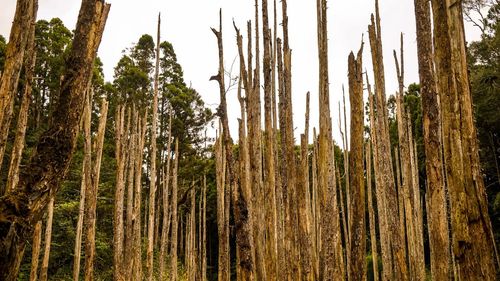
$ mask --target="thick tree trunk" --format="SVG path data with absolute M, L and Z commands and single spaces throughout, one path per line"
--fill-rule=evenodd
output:
M 102 98 L 101 105 L 100 116 L 97 135 L 96 136 L 96 142 L 94 147 L 95 161 L 91 176 L 91 184 L 85 193 L 87 206 L 85 214 L 86 235 L 85 252 L 85 281 L 90 281 L 94 280 L 94 271 L 93 273 L 95 254 L 95 242 L 96 220 L 97 198 L 101 164 L 107 118 L 108 104 L 105 98 Z
M 35 0 L 18 0 L 10 35 L 5 55 L 4 67 L 0 82 L 0 168 L 1 170 L 8 135 L 13 108 L 14 98 L 17 93 L 18 83 L 25 54 L 32 30 L 31 26 L 36 20 L 36 13 Z
M 27 126 L 29 106 L 31 102 L 32 86 L 36 60 L 35 41 L 35 29 L 38 6 L 38 0 L 33 0 L 32 16 L 29 28 L 29 35 L 25 57 L 25 84 L 16 127 L 17 127 L 15 137 L 14 143 L 12 148 L 10 164 L 7 179 L 6 192 L 8 192 L 17 186 L 19 179 L 19 166 L 21 162 L 25 143 L 25 138 Z M 0 167 L 2 162 L 0 159 Z
M 157 180 L 156 161 L 157 149 L 156 145 L 157 133 L 158 105 L 158 93 L 160 50 L 160 29 L 161 19 L 159 14 L 158 16 L 157 38 L 156 55 L 155 76 L 152 108 L 151 145 L 151 167 L 150 176 L 149 199 L 149 209 L 148 232 L 147 262 L 146 266 L 147 270 L 147 280 L 149 281 L 153 280 L 153 255 L 154 241 L 155 219 L 155 201 Z
M 335 183 L 332 132 L 332 122 L 330 114 L 329 99 L 328 51 L 327 28 L 327 15 L 326 0 L 317 0 L 317 7 L 318 40 L 319 66 L 319 100 L 320 122 L 318 171 L 319 177 L 319 198 L 321 218 L 321 229 L 320 280 L 343 280 L 345 276 L 342 254 L 339 215 Z
M 350 213 L 349 220 L 350 249 L 349 249 L 351 261 L 348 271 L 348 280 L 362 280 L 366 279 L 366 264 L 365 259 L 366 249 L 365 196 L 363 156 L 364 122 L 363 81 L 362 57 L 363 43 L 355 59 L 353 52 L 350 53 L 348 61 L 349 91 L 351 114 L 351 129 L 349 167 L 350 195 L 348 204 Z
M 493 256 L 493 252 L 491 232 L 491 224 L 487 209 L 487 202 L 483 179 L 480 172 L 477 139 L 475 126 L 473 120 L 471 94 L 466 62 L 465 41 L 461 3 L 449 1 L 432 1 L 434 21 L 434 33 L 437 87 L 442 107 L 444 162 L 447 184 L 450 196 L 452 240 L 452 252 L 457 268 L 457 277 L 461 280 L 496 280 L 496 271 Z
M 175 141 L 175 150 L 174 157 L 175 157 L 173 170 L 172 181 L 172 197 L 171 201 L 172 215 L 172 227 L 170 257 L 170 281 L 177 281 L 177 245 L 178 238 L 177 234 L 178 230 L 177 200 L 177 182 L 178 182 L 177 178 L 179 157 L 178 150 L 178 138 Z
M 46 224 L 44 246 L 44 254 L 41 267 L 39 279 L 41 281 L 47 281 L 48 279 L 48 271 L 50 252 L 52 232 L 53 217 L 54 207 L 54 197 L 52 197 L 49 202 L 48 207 L 47 223 Z
M 75 241 L 75 246 L 73 268 L 73 280 L 78 281 L 80 273 L 81 246 L 82 242 L 82 235 L 84 219 L 86 194 L 87 189 L 91 189 L 91 156 L 92 152 L 91 141 L 91 105 L 92 97 L 91 92 L 89 89 L 86 94 L 86 100 L 83 117 L 84 152 L 84 157 L 82 165 L 82 179 L 80 193 L 80 200 Z
M 75 148 L 84 101 L 84 92 L 91 78 L 92 67 L 104 28 L 110 6 L 102 1 L 94 0 L 83 0 L 72 46 L 69 55 L 57 105 L 53 114 L 54 118 L 48 129 L 40 138 L 29 164 L 22 170 L 17 188 L 12 192 L 0 198 L 0 264 L 0 280 L 15 280 L 17 275 L 24 251 L 25 241 L 31 237 L 34 225 L 41 217 L 50 200 L 57 192 L 61 182 L 67 171 Z

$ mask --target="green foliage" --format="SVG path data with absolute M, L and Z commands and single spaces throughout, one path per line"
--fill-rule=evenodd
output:
M 2 72 L 4 67 L 6 51 L 6 48 L 7 44 L 5 39 L 1 34 L 0 37 L 0 72 Z

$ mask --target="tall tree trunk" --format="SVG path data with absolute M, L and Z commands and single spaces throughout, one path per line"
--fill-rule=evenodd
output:
M 156 167 L 157 149 L 156 145 L 157 131 L 158 107 L 158 93 L 160 50 L 160 33 L 161 17 L 159 13 L 158 18 L 156 56 L 154 87 L 152 110 L 151 143 L 151 167 L 150 176 L 149 199 L 149 209 L 148 232 L 147 262 L 146 269 L 147 267 L 147 280 L 150 281 L 153 279 L 153 255 L 154 241 L 155 219 L 155 203 L 157 175 Z
M 172 138 L 171 134 L 172 122 L 172 114 L 173 110 L 170 108 L 169 116 L 169 120 L 168 139 L 167 143 L 166 152 L 167 161 L 165 174 L 164 178 L 163 189 L 163 215 L 162 230 L 160 251 L 159 266 L 160 268 L 159 275 L 162 281 L 165 279 L 165 258 L 167 254 L 167 246 L 169 231 L 169 227 L 170 223 L 169 218 L 170 213 L 169 210 L 169 203 L 168 196 L 169 192 L 170 174 L 170 168 L 172 156 L 171 155 Z
M 332 132 L 332 123 L 330 115 L 328 61 L 327 19 L 327 15 L 326 0 L 317 0 L 317 12 L 319 67 L 319 98 L 320 124 L 318 169 L 319 179 L 319 198 L 321 218 L 321 234 L 320 269 L 320 280 L 343 280 L 345 276 L 342 254 L 339 215 L 335 183 Z
M 47 281 L 48 279 L 48 271 L 50 252 L 51 243 L 52 229 L 53 220 L 54 204 L 54 197 L 51 197 L 51 198 L 48 205 L 48 211 L 46 227 L 45 231 L 44 250 L 44 254 L 41 267 L 39 280 L 42 281 Z
M 311 226 L 308 213 L 309 213 L 308 201 L 306 199 L 308 195 L 307 189 L 309 189 L 308 174 L 309 170 L 308 151 L 308 146 L 306 134 L 301 134 L 301 160 L 300 164 L 297 168 L 298 181 L 297 182 L 297 202 L 299 226 L 298 233 L 299 238 L 298 240 L 299 244 L 301 267 L 301 273 L 300 280 L 315 280 L 312 268 L 312 256 L 311 252 L 312 248 L 311 235 Z
M 351 51 L 348 61 L 349 91 L 351 114 L 351 128 L 349 167 L 350 195 L 348 204 L 350 213 L 349 220 L 350 249 L 349 249 L 351 261 L 348 271 L 348 280 L 366 280 L 366 264 L 365 260 L 366 248 L 365 200 L 364 172 L 363 161 L 364 117 L 363 88 L 363 77 L 362 60 L 363 42 L 356 58 Z
M 21 162 L 25 143 L 25 138 L 27 126 L 29 106 L 31 102 L 32 86 L 36 60 L 35 41 L 35 29 L 38 7 L 38 0 L 33 0 L 33 4 L 31 20 L 29 28 L 29 34 L 25 57 L 25 84 L 17 122 L 17 126 L 14 143 L 12 148 L 10 164 L 7 179 L 6 192 L 8 192 L 17 186 L 19 179 L 19 166 Z M 0 167 L 2 162 L 0 159 Z
M 206 254 L 207 256 L 206 249 L 207 242 L 206 229 L 206 194 L 207 190 L 206 175 L 204 175 L 203 179 L 202 200 L 203 201 L 202 208 L 202 233 L 201 254 L 201 281 L 206 281 L 207 279 L 207 259 Z
M 84 157 L 82 165 L 82 178 L 80 194 L 80 200 L 77 224 L 75 242 L 73 269 L 73 280 L 78 281 L 80 273 L 81 246 L 82 242 L 82 235 L 84 219 L 86 194 L 87 189 L 91 189 L 91 156 L 92 152 L 91 141 L 91 107 L 92 95 L 89 89 L 86 94 L 86 100 L 83 117 L 84 152 Z
M 85 214 L 86 233 L 85 254 L 85 281 L 90 281 L 94 280 L 94 272 L 95 246 L 96 217 L 97 199 L 101 163 L 107 117 L 108 103 L 105 98 L 102 98 L 101 105 L 100 116 L 97 135 L 96 136 L 96 140 L 94 148 L 95 160 L 92 171 L 91 178 L 91 184 L 85 193 L 87 206 Z
M 450 198 L 452 241 L 452 253 L 457 264 L 458 280 L 496 280 L 496 271 L 491 244 L 495 243 L 491 236 L 491 222 L 488 214 L 486 194 L 483 179 L 480 171 L 476 128 L 473 121 L 470 85 L 467 69 L 465 46 L 465 41 L 461 3 L 449 1 L 432 1 L 434 21 L 434 33 L 437 87 L 442 107 L 444 162 L 446 177 Z
M 30 276 L 29 280 L 32 281 L 36 281 L 38 277 L 38 269 L 40 250 L 41 243 L 42 227 L 42 221 L 40 221 L 36 223 L 33 235 L 32 257 L 31 264 Z
M 124 128 L 125 116 L 125 105 L 120 105 L 116 108 L 115 121 L 115 138 L 116 146 L 115 155 L 117 164 L 115 198 L 113 228 L 113 277 L 114 281 L 121 281 L 125 280 L 124 272 L 122 271 L 124 258 L 124 222 L 123 217 L 125 178 L 125 167 L 127 151 L 126 143 L 126 139 L 129 133 L 130 125 L 130 110 L 128 110 L 128 116 L 129 116 L 126 128 Z
M 178 168 L 179 157 L 178 150 L 178 138 L 175 141 L 175 151 L 174 155 L 175 157 L 173 170 L 172 181 L 172 196 L 171 200 L 172 216 L 172 233 L 171 238 L 170 263 L 171 261 L 170 270 L 170 281 L 177 281 L 177 244 L 178 238 L 177 234 L 178 230 L 177 200 L 177 186 L 178 178 L 177 180 Z
M 0 220 L 2 224 L 2 230 L 0 236 L 0 280 L 15 280 L 17 275 L 24 251 L 26 241 L 32 236 L 33 225 L 40 220 L 45 209 L 49 203 L 51 197 L 55 196 L 68 169 L 75 148 L 84 101 L 84 92 L 91 78 L 92 67 L 104 28 L 110 6 L 102 1 L 92 0 L 83 0 L 76 28 L 74 40 L 70 50 L 64 77 L 62 82 L 57 105 L 53 114 L 54 118 L 48 129 L 40 138 L 29 164 L 20 172 L 20 180 L 15 191 L 0 198 Z
M 374 206 L 372 196 L 373 192 L 372 183 L 372 163 L 370 142 L 367 142 L 365 146 L 366 166 L 367 183 L 368 205 L 369 221 L 371 249 L 372 261 L 373 267 L 374 281 L 378 281 L 380 274 L 379 275 L 378 260 L 377 240 L 376 233 L 376 226 Z M 372 111 L 369 112 L 372 114 Z
M 134 193 L 134 179 L 136 164 L 136 159 L 138 140 L 138 133 L 139 119 L 135 104 L 132 105 L 131 119 L 131 127 L 128 145 L 128 152 L 127 191 L 126 218 L 125 227 L 124 255 L 123 260 L 124 260 L 122 270 L 124 275 L 129 277 L 132 275 L 133 255 L 133 215 Z
M 14 98 L 17 93 L 18 83 L 23 63 L 26 50 L 30 40 L 31 26 L 36 18 L 36 13 L 35 0 L 18 0 L 17 3 L 9 40 L 7 46 L 5 57 L 4 67 L 0 82 L 0 170 L 2 165 L 13 109 Z
M 382 51 L 382 42 L 378 1 L 379 0 L 375 0 L 375 18 L 372 13 L 371 23 L 368 27 L 371 47 L 375 81 L 375 88 L 377 111 L 376 117 L 377 125 L 380 131 L 378 145 L 380 161 L 378 163 L 381 174 L 381 178 L 383 182 L 383 186 L 377 185 L 377 189 L 381 188 L 385 189 L 386 205 L 384 209 L 392 215 L 387 215 L 387 226 L 386 231 L 381 232 L 381 235 L 390 235 L 390 254 L 383 248 L 382 254 L 384 258 L 384 279 L 408 280 L 408 271 L 404 254 L 404 246 L 399 227 L 399 220 L 397 194 L 395 186 L 391 152 L 386 102 L 384 67 Z M 387 268 L 387 263 L 392 264 L 393 268 Z M 389 261 L 392 254 L 394 261 Z M 388 277 L 387 270 L 391 273 Z

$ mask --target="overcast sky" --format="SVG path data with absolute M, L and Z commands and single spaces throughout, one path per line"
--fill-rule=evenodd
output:
M 254 0 L 183 0 L 179 1 L 145 0 L 107 0 L 112 4 L 103 39 L 98 53 L 104 64 L 105 79 L 110 82 L 113 78 L 113 69 L 122 54 L 123 49 L 131 46 L 143 33 L 156 34 L 157 14 L 162 13 L 161 40 L 168 40 L 173 44 L 179 62 L 183 67 L 185 81 L 200 92 L 206 102 L 212 109 L 218 105 L 218 85 L 215 81 L 209 82 L 209 77 L 217 73 L 218 57 L 216 39 L 209 27 L 218 27 L 218 9 L 223 7 L 223 21 L 225 64 L 228 69 L 237 54 L 235 34 L 232 24 L 232 18 L 242 30 L 246 30 L 246 21 L 254 18 Z M 290 0 L 288 4 L 290 46 L 292 50 L 292 75 L 294 123 L 296 136 L 302 132 L 304 127 L 305 95 L 307 91 L 311 91 L 311 126 L 318 126 L 318 75 L 316 21 L 316 1 L 296 1 Z M 359 49 L 362 33 L 368 41 L 367 27 L 370 20 L 370 15 L 374 10 L 374 0 L 335 0 L 328 3 L 328 26 L 331 104 L 335 138 L 339 140 L 338 125 L 338 101 L 342 99 L 341 84 L 347 84 L 347 57 L 350 51 Z M 405 85 L 418 81 L 418 72 L 416 46 L 415 20 L 412 0 L 380 0 L 380 7 L 387 94 L 393 94 L 397 89 L 397 84 L 392 49 L 399 49 L 399 36 L 401 32 L 405 35 L 405 66 L 406 70 Z M 39 0 L 38 19 L 61 18 L 69 29 L 74 29 L 81 1 L 73 0 Z M 15 9 L 16 0 L 1 0 L 0 17 L 0 34 L 8 38 Z M 230 125 L 233 137 L 237 137 L 237 121 L 239 109 L 235 90 L 228 95 Z M 372 78 L 369 44 L 365 44 L 363 64 Z M 478 39 L 478 32 L 466 24 L 467 41 Z M 272 16 L 272 0 L 267 0 L 271 3 L 269 9 Z M 278 0 L 278 12 L 282 10 Z M 278 36 L 282 38 L 280 26 Z M 235 65 L 234 76 L 238 72 Z

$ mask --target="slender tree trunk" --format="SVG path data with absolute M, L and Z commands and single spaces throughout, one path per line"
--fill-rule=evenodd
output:
M 308 214 L 309 212 L 308 202 L 306 199 L 308 195 L 307 189 L 309 189 L 308 174 L 309 170 L 308 151 L 308 146 L 306 134 L 301 134 L 301 159 L 300 166 L 297 167 L 298 182 L 297 187 L 297 195 L 299 227 L 298 231 L 299 233 L 299 240 L 301 263 L 301 275 L 300 280 L 314 280 L 314 273 L 312 269 L 312 259 L 311 225 Z
M 53 196 L 50 200 L 48 207 L 48 211 L 46 227 L 45 231 L 44 250 L 44 254 L 41 267 L 39 279 L 41 281 L 47 281 L 48 279 L 48 271 L 50 252 L 51 243 L 52 229 L 53 220 L 54 204 L 54 198 Z
M 320 280 L 343 280 L 345 276 L 342 254 L 339 215 L 335 182 L 333 155 L 332 128 L 332 123 L 330 115 L 329 99 L 328 64 L 328 53 L 326 0 L 317 0 L 317 7 L 318 40 L 319 66 L 319 98 L 320 124 L 318 169 L 319 179 L 319 198 L 321 218 L 321 235 L 320 268 Z
M 368 141 L 365 148 L 366 164 L 367 185 L 368 203 L 369 222 L 370 232 L 370 236 L 372 260 L 373 267 L 374 281 L 378 281 L 380 274 L 379 275 L 378 260 L 377 240 L 376 233 L 376 226 L 374 206 L 372 196 L 373 191 L 372 184 L 372 168 L 371 149 L 370 144 Z M 372 111 L 369 112 L 372 114 Z
M 18 0 L 17 3 L 9 40 L 7 46 L 5 57 L 4 67 L 0 82 L 0 168 L 1 170 L 8 135 L 13 108 L 14 98 L 17 92 L 19 78 L 24 60 L 25 52 L 29 43 L 32 28 L 31 26 L 36 18 L 36 13 L 35 0 Z
M 42 221 L 40 221 L 36 223 L 33 235 L 32 257 L 30 275 L 30 281 L 36 281 L 38 277 L 38 269 L 40 250 L 42 231 Z
M 172 182 L 172 197 L 171 201 L 172 215 L 172 232 L 171 239 L 170 262 L 171 262 L 170 269 L 170 281 L 177 281 L 177 244 L 178 238 L 177 234 L 178 230 L 177 200 L 177 183 L 178 163 L 179 159 L 178 148 L 178 138 L 175 141 L 174 165 L 173 169 Z
M 78 281 L 80 273 L 81 246 L 82 242 L 82 235 L 85 210 L 86 190 L 91 188 L 91 156 L 92 152 L 91 141 L 91 107 L 92 95 L 89 89 L 86 94 L 87 95 L 86 100 L 83 117 L 84 152 L 84 157 L 82 167 L 82 178 L 80 194 L 80 200 L 75 241 L 75 255 L 73 265 L 73 280 Z
M 122 271 L 124 258 L 123 256 L 124 252 L 124 224 L 123 215 L 124 199 L 125 177 L 125 169 L 126 157 L 128 149 L 125 145 L 127 136 L 128 136 L 130 127 L 130 110 L 128 110 L 128 116 L 129 116 L 126 128 L 124 128 L 125 116 L 125 105 L 119 105 L 116 110 L 115 119 L 115 136 L 116 148 L 115 155 L 117 164 L 115 198 L 114 210 L 113 239 L 113 274 L 114 281 L 121 281 L 125 280 L 124 272 Z
M 29 164 L 21 171 L 19 183 L 15 191 L 0 198 L 0 220 L 5 231 L 1 231 L 0 238 L 0 280 L 16 280 L 24 250 L 26 241 L 32 236 L 33 225 L 41 219 L 42 215 L 50 200 L 57 193 L 60 183 L 67 171 L 75 148 L 84 101 L 84 92 L 91 77 L 93 63 L 102 35 L 110 6 L 101 1 L 83 0 L 72 46 L 67 61 L 72 63 L 67 65 L 59 94 L 58 103 L 53 114 L 54 118 L 47 131 L 41 136 Z
M 125 229 L 124 254 L 124 259 L 122 271 L 123 271 L 124 275 L 129 277 L 132 275 L 133 255 L 133 221 L 134 187 L 134 179 L 136 164 L 136 158 L 138 142 L 138 133 L 139 119 L 135 104 L 132 105 L 131 124 L 131 133 L 129 138 L 128 151 L 129 149 L 128 158 L 127 191 L 126 218 Z
M 349 166 L 350 195 L 348 204 L 350 213 L 349 220 L 350 249 L 348 249 L 351 260 L 349 264 L 348 275 L 348 280 L 365 280 L 367 271 L 365 259 L 366 249 L 365 196 L 363 157 L 364 119 L 363 86 L 363 71 L 362 60 L 363 42 L 356 58 L 351 51 L 348 59 L 349 77 L 349 91 L 351 114 L 351 129 Z
M 313 235 L 312 233 L 313 241 L 313 266 L 315 279 L 319 279 L 319 267 L 320 245 L 320 230 L 319 226 L 320 219 L 320 215 L 318 199 L 318 191 L 317 168 L 317 164 L 318 144 L 317 139 L 316 130 L 317 129 L 313 128 L 313 143 L 312 168 L 312 203 L 311 210 L 312 208 L 313 228 Z
M 29 106 L 31 102 L 32 86 L 36 60 L 35 41 L 35 29 L 38 6 L 38 0 L 33 0 L 33 5 L 31 21 L 29 28 L 29 35 L 25 57 L 25 84 L 17 122 L 17 126 L 14 143 L 12 149 L 10 164 L 7 178 L 6 191 L 7 192 L 14 189 L 17 185 L 19 180 L 19 166 L 21 162 L 25 143 L 25 137 L 27 128 L 28 114 Z M 0 167 L 2 162 L 0 159 Z

